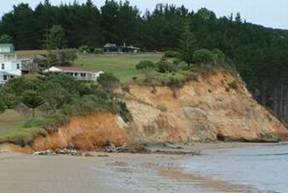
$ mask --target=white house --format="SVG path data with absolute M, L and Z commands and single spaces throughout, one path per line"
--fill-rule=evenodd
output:
M 54 66 L 44 71 L 44 73 L 61 73 L 69 75 L 73 77 L 77 80 L 82 81 L 97 81 L 98 77 L 105 72 L 101 71 L 90 71 L 76 67 L 66 67 L 58 66 Z
M 10 79 L 21 76 L 22 74 L 22 63 L 20 59 L 18 59 L 16 55 L 14 46 L 11 44 L 0 44 L 0 84 L 4 84 Z

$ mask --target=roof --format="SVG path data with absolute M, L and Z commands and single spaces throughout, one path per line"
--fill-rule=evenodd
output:
M 112 43 L 108 43 L 104 45 L 104 48 L 109 48 L 113 47 L 113 48 L 117 47 L 117 45 Z
M 0 53 L 14 53 L 15 52 L 15 48 L 13 44 L 6 44 L 2 43 L 1 45 L 0 43 Z
M 79 73 L 97 73 L 102 71 L 88 70 L 82 68 L 76 67 L 68 67 L 58 66 L 54 66 L 45 71 L 52 72 L 64 72 Z

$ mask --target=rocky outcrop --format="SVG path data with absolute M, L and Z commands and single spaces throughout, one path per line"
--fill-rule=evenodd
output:
M 119 116 L 108 113 L 98 113 L 84 117 L 76 117 L 72 118 L 69 124 L 60 128 L 57 132 L 46 136 L 41 136 L 36 139 L 32 145 L 32 150 L 58 149 L 69 148 L 87 150 L 95 150 L 108 145 L 122 146 L 126 144 L 155 143 L 183 143 L 188 144 L 196 141 L 201 142 L 220 141 L 249 141 L 266 142 L 287 139 L 288 131 L 282 123 L 254 100 L 239 77 L 227 72 L 215 72 L 198 77 L 198 80 L 189 82 L 182 88 L 176 92 L 167 87 L 150 87 L 134 85 L 130 85 L 129 92 L 120 90 L 132 115 L 133 119 L 130 123 L 125 123 Z

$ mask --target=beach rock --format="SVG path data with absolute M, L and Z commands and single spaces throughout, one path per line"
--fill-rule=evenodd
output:
M 59 155 L 63 155 L 78 156 L 82 156 L 82 153 L 76 150 L 64 149 L 58 149 L 54 151 L 53 150 L 39 151 L 33 153 L 33 155 L 38 156 L 46 156 Z

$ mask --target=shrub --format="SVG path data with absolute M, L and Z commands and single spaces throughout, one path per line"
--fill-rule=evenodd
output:
M 114 88 L 116 88 L 119 84 L 120 81 L 111 73 L 104 73 L 103 75 L 102 73 L 98 79 L 99 84 L 106 90 L 110 92 L 112 92 Z
M 114 112 L 113 107 L 113 105 L 111 101 L 103 99 L 93 95 L 88 95 L 74 100 L 72 103 L 68 104 L 65 105 L 63 109 L 64 114 L 68 116 L 82 116 L 90 114 L 96 112 L 107 111 Z
M 2 99 L 0 97 L 0 113 L 3 113 L 6 109 L 7 107 Z
M 228 84 L 229 88 L 236 90 L 238 90 L 238 84 L 236 80 L 233 81 L 229 83 Z
M 165 58 L 179 58 L 180 56 L 179 52 L 175 51 L 168 50 L 170 51 L 166 51 L 164 55 Z
M 132 120 L 132 116 L 130 112 L 127 107 L 126 103 L 121 101 L 118 101 L 117 104 L 117 112 L 125 122 L 128 122 Z
M 95 48 L 93 52 L 95 54 L 104 54 L 104 50 L 100 48 Z
M 193 61 L 198 64 L 211 65 L 213 65 L 215 61 L 215 59 L 214 54 L 210 51 L 206 49 L 202 49 L 195 51 L 193 55 Z
M 79 47 L 78 51 L 83 54 L 86 54 L 91 52 L 91 51 L 88 45 L 83 45 Z
M 146 60 L 142 61 L 141 61 L 136 65 L 136 69 L 138 70 L 142 70 L 151 69 L 155 68 L 155 65 L 152 61 Z
M 73 61 L 77 59 L 77 50 L 73 49 L 62 49 L 64 50 L 59 50 L 49 51 L 48 55 L 46 57 L 46 65 L 44 61 L 44 63 L 45 67 L 56 66 L 71 66 Z
M 29 119 L 24 123 L 24 127 L 27 128 L 38 127 L 42 127 L 48 123 L 48 119 L 47 121 L 46 119 L 42 117 L 39 117 L 35 118 Z
M 162 60 L 156 64 L 157 66 L 157 71 L 161 73 L 174 72 L 176 72 L 177 71 L 176 66 L 172 63 L 164 59 L 165 60 Z
M 80 87 L 82 87 L 81 83 L 78 81 L 77 81 L 71 76 L 63 74 L 50 74 L 44 78 L 44 85 L 42 82 L 42 85 L 43 89 L 47 90 L 49 88 L 59 85 L 71 94 L 75 95 L 78 94 Z
M 212 52 L 214 55 L 214 56 L 216 63 L 222 65 L 226 63 L 226 57 L 224 53 L 219 49 L 213 49 Z
M 43 106 L 44 109 L 48 111 L 51 110 L 56 111 L 56 110 L 61 108 L 65 103 L 69 103 L 72 99 L 73 96 L 62 86 L 58 83 L 47 83 L 47 85 L 43 91 L 42 90 L 41 95 L 45 101 L 45 103 Z
M 167 86 L 170 87 L 173 92 L 173 95 L 176 99 L 177 95 L 177 90 L 183 87 L 185 83 L 185 82 L 176 78 L 171 77 L 169 81 L 167 82 Z
M 176 78 L 171 77 L 167 84 L 168 87 L 175 89 L 179 89 L 183 87 L 184 85 L 184 81 L 180 80 Z
M 162 112 L 167 112 L 167 110 L 168 110 L 166 106 L 162 105 L 157 105 L 157 109 L 158 109 Z

